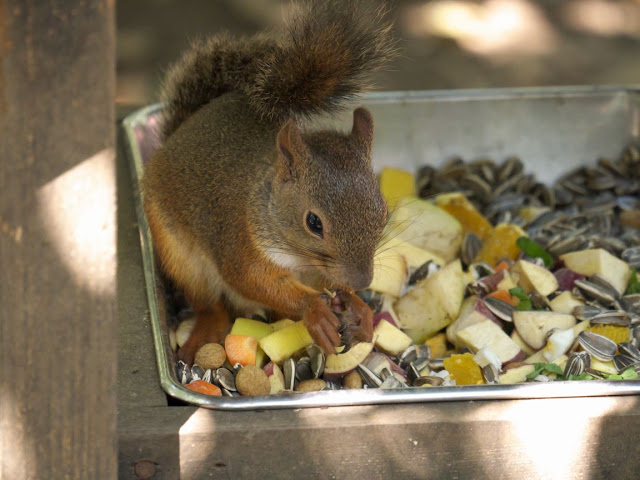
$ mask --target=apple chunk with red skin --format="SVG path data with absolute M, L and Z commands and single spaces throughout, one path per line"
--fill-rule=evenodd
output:
M 418 282 L 415 287 L 403 296 L 395 303 L 394 308 L 403 329 L 408 336 L 412 338 L 415 343 L 421 343 L 451 323 L 459 314 L 464 295 L 464 281 L 460 260 L 450 263 L 432 275 Z
M 567 253 L 560 256 L 560 259 L 564 261 L 566 267 L 581 275 L 590 276 L 598 274 L 607 281 L 622 295 L 627 287 L 631 273 L 629 265 L 603 249 L 591 249 Z
M 513 316 L 514 326 L 523 340 L 536 351 L 540 349 L 546 344 L 546 335 L 551 329 L 556 328 L 563 330 L 573 327 L 576 323 L 576 319 L 571 315 L 563 314 L 550 311 L 514 311 Z
M 285 388 L 285 382 L 283 373 L 279 366 L 273 362 L 268 362 L 263 368 L 264 372 L 266 373 L 270 383 L 270 394 L 276 394 L 282 392 Z
M 483 302 L 479 297 L 472 295 L 463 301 L 458 317 L 447 327 L 446 332 L 447 340 L 457 347 L 460 347 L 460 343 L 457 337 L 457 332 L 469 326 L 483 321 L 488 319 L 500 324 L 499 320 L 487 309 Z

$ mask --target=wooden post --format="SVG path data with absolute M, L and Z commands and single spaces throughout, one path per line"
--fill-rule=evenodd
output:
M 114 134 L 114 0 L 0 0 L 0 479 L 116 478 L 116 424 L 115 205 Z

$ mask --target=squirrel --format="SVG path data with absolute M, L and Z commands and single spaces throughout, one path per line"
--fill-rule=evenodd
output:
M 387 220 L 387 208 L 370 161 L 374 129 L 372 114 L 363 106 L 353 111 L 353 126 L 348 134 L 334 130 L 307 131 L 302 122 L 319 114 L 335 114 L 367 87 L 367 77 L 379 68 L 396 52 L 386 11 L 339 0 L 315 1 L 300 5 L 285 27 L 284 38 L 278 41 L 263 35 L 237 41 L 225 34 L 195 43 L 168 72 L 163 90 L 165 104 L 161 146 L 146 165 L 142 180 L 143 202 L 154 246 L 163 271 L 184 293 L 198 319 L 190 337 L 178 352 L 179 359 L 192 364 L 196 352 L 204 343 L 222 342 L 229 328 L 231 315 L 244 315 L 265 307 L 279 316 L 303 320 L 312 338 L 327 355 L 343 342 L 372 341 L 372 311 L 353 291 L 366 288 L 372 280 L 375 250 Z M 324 292 L 330 288 L 338 294 L 332 299 Z

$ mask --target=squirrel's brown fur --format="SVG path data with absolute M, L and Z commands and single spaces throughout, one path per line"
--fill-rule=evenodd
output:
M 331 113 L 364 87 L 364 76 L 386 60 L 393 48 L 388 25 L 372 14 L 357 14 L 355 7 L 343 8 L 345 2 L 318 1 L 305 8 L 289 25 L 287 39 L 280 44 L 261 38 L 233 43 L 226 35 L 198 45 L 172 70 L 168 84 L 165 142 L 146 166 L 143 178 L 144 205 L 158 256 L 165 272 L 186 294 L 198 316 L 197 327 L 179 355 L 190 362 L 198 347 L 208 341 L 221 341 L 228 324 L 228 312 L 246 314 L 258 306 L 265 306 L 281 315 L 303 319 L 313 338 L 327 352 L 340 343 L 336 313 L 346 309 L 353 321 L 348 334 L 355 340 L 372 340 L 371 312 L 350 288 L 365 288 L 372 279 L 374 252 L 386 220 L 386 208 L 369 161 L 374 125 L 368 109 L 356 109 L 352 131 L 348 134 L 332 131 L 302 133 L 296 119 L 323 111 Z M 337 300 L 330 301 L 320 292 L 327 287 L 340 289 Z M 310 213 L 323 222 L 320 233 L 309 228 Z

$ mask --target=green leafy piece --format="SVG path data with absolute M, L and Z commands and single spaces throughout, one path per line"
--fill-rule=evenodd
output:
M 528 310 L 532 310 L 532 304 L 530 299 L 526 292 L 520 287 L 516 287 L 509 290 L 510 295 L 517 297 L 519 300 L 518 304 L 515 306 L 517 310 L 523 311 Z
M 627 290 L 626 290 L 625 294 L 630 295 L 628 294 L 633 294 L 640 293 L 640 282 L 637 277 L 637 272 L 634 268 L 632 269 L 631 270 L 631 274 Z
M 638 373 L 632 368 L 628 368 L 628 369 L 619 374 L 602 374 L 608 380 L 634 380 L 638 378 Z
M 549 373 L 554 373 L 558 375 L 562 375 L 563 373 L 562 369 L 557 365 L 553 363 L 534 363 L 535 370 L 526 376 L 527 379 L 532 379 L 536 377 L 544 372 Z
M 516 244 L 520 249 L 520 250 L 528 256 L 534 258 L 541 258 L 547 268 L 548 268 L 554 265 L 555 261 L 554 257 L 548 252 L 539 244 L 533 240 L 527 237 L 520 237 L 516 240 Z

